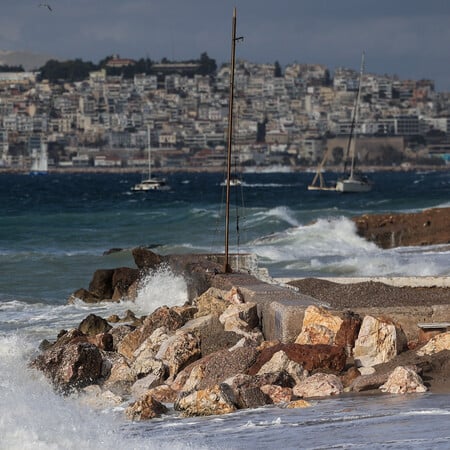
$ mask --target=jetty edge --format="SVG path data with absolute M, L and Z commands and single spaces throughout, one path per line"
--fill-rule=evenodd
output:
M 30 363 L 31 367 L 42 371 L 60 393 L 78 395 L 80 400 L 96 408 L 124 405 L 126 417 L 131 420 L 145 420 L 172 414 L 185 417 L 224 414 L 238 410 L 272 404 L 288 408 L 313 407 L 316 399 L 362 392 L 391 393 L 450 392 L 450 301 L 447 287 L 389 287 L 395 290 L 409 290 L 397 296 L 395 291 L 387 291 L 386 283 L 367 281 L 346 284 L 320 279 L 292 280 L 287 283 L 271 279 L 264 270 L 256 269 L 254 255 L 231 255 L 232 273 L 223 273 L 223 255 L 159 255 L 144 247 L 138 247 L 131 251 L 137 268 L 100 269 L 95 272 L 88 289 L 77 290 L 68 301 L 102 302 L 136 298 L 141 278 L 161 267 L 169 267 L 172 272 L 183 276 L 188 287 L 188 301 L 183 305 L 158 308 L 147 316 L 137 317 L 131 310 L 123 317 L 112 316 L 104 318 L 90 313 L 75 329 L 59 331 L 54 342 L 43 341 L 40 353 Z M 324 292 L 336 285 L 352 289 L 353 307 L 331 302 Z M 368 306 L 359 301 L 369 287 L 389 295 L 390 304 Z M 419 304 L 397 304 L 396 299 L 412 297 L 420 289 Z M 426 293 L 441 289 L 438 303 L 427 304 Z M 307 293 L 306 284 L 316 283 L 315 289 Z

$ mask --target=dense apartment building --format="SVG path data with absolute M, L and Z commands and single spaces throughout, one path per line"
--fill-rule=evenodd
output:
M 226 146 L 230 66 L 224 65 L 212 76 L 185 73 L 196 69 L 181 63 L 180 72 L 171 70 L 168 64 L 158 64 L 159 75 L 139 74 L 130 79 L 119 76 L 108 76 L 104 70 L 91 72 L 88 78 L 80 82 L 51 84 L 36 73 L 0 73 L 0 165 L 6 167 L 29 163 L 31 141 L 43 139 L 48 143 L 50 159 L 54 165 L 130 165 L 146 164 L 142 154 L 147 146 L 146 130 L 151 129 L 151 145 L 160 163 L 172 167 L 176 164 L 223 164 L 222 149 Z M 273 64 L 256 64 L 241 60 L 236 64 L 235 85 L 235 131 L 232 142 L 238 147 L 240 163 L 245 165 L 284 164 L 315 164 L 322 156 L 331 138 L 344 139 L 350 133 L 359 72 L 339 67 L 332 76 L 325 66 L 317 64 L 293 64 L 286 66 L 283 73 L 277 73 Z M 436 149 L 448 149 L 450 128 L 450 95 L 435 92 L 433 81 L 402 80 L 385 75 L 365 74 L 362 79 L 360 119 L 357 129 L 358 136 L 367 140 L 364 158 L 367 163 L 380 161 L 377 145 L 388 156 L 388 150 L 401 153 L 408 146 L 422 151 L 427 148 L 427 140 L 432 138 L 433 154 L 446 158 L 445 153 L 439 154 Z M 131 59 L 114 59 L 115 68 L 133 64 Z

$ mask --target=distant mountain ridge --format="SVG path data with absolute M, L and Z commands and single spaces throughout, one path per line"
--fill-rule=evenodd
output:
M 59 59 L 52 56 L 34 53 L 26 51 L 16 51 L 0 50 L 0 65 L 6 65 L 15 66 L 20 65 L 27 71 L 35 70 L 43 66 L 48 60 L 53 59 Z

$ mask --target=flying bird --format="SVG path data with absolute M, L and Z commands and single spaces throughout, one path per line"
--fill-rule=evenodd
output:
M 52 11 L 52 7 L 48 4 L 41 3 L 40 5 L 39 3 L 39 7 L 44 7 L 48 9 L 50 11 Z

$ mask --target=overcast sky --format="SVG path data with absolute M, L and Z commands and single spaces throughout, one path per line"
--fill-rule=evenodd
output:
M 450 91 L 450 0 L 154 0 L 0 0 L 0 50 L 25 50 L 66 59 L 79 58 L 96 62 L 110 54 L 133 58 L 148 57 L 157 61 L 164 57 L 176 60 L 195 59 L 205 52 L 219 64 L 229 61 L 232 9 L 236 5 L 238 18 L 238 34 L 244 36 L 244 42 L 237 46 L 237 57 L 260 63 L 278 61 L 283 65 L 295 62 L 324 64 L 332 70 L 339 66 L 358 68 L 362 51 L 366 50 L 366 71 L 379 74 L 385 73 L 411 79 L 429 78 L 435 80 L 437 89 Z M 48 3 L 53 11 L 43 7 L 39 3 Z

